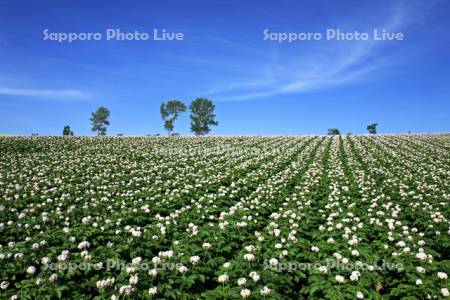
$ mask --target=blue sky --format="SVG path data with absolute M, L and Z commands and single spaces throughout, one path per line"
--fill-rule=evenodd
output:
M 220 135 L 240 135 L 323 134 L 331 127 L 338 127 L 342 132 L 365 133 L 367 124 L 378 121 L 380 133 L 425 132 L 450 132 L 450 1 L 210 1 L 50 1 L 0 0 L 0 134 L 23 134 L 60 135 L 64 125 L 69 124 L 77 135 L 91 135 L 89 119 L 91 112 L 103 105 L 111 110 L 111 124 L 107 133 L 134 135 L 164 133 L 159 112 L 159 103 L 171 99 L 178 99 L 188 103 L 197 97 L 206 97 L 214 101 L 219 125 L 210 133 Z M 104 32 L 109 28 L 118 28 L 123 32 L 138 31 L 152 33 L 155 28 L 184 34 L 184 41 L 75 41 L 71 43 L 43 40 L 43 29 L 53 32 Z M 265 28 L 272 32 L 324 32 L 338 27 L 344 32 L 372 32 L 375 28 L 404 33 L 404 41 L 338 41 L 332 40 L 281 42 L 263 39 Z M 175 132 L 189 135 L 189 117 L 187 112 L 175 124 Z

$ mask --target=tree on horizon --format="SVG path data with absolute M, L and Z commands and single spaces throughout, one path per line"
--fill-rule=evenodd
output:
M 92 113 L 92 117 L 90 119 L 92 126 L 91 130 L 95 132 L 100 136 L 106 135 L 107 129 L 107 127 L 110 123 L 109 118 L 110 114 L 109 110 L 105 107 L 101 106 L 103 107 L 99 107 L 96 111 Z
M 369 124 L 367 127 L 367 129 L 370 135 L 371 134 L 375 134 L 377 133 L 377 129 L 378 123 L 372 123 L 374 124 Z
M 197 136 L 202 135 L 208 134 L 211 130 L 210 126 L 217 126 L 219 122 L 215 120 L 215 113 L 214 115 L 215 106 L 211 100 L 204 98 L 196 98 L 190 105 L 189 107 L 191 111 L 191 116 L 190 114 L 191 122 L 191 131 L 197 135 Z
M 63 136 L 73 136 L 74 134 L 69 125 L 65 125 L 67 126 L 64 126 L 63 131 Z
M 160 110 L 161 117 L 164 122 L 164 127 L 167 132 L 168 132 L 169 136 L 174 129 L 174 123 L 177 118 L 178 118 L 179 114 L 186 111 L 186 105 L 182 102 L 178 100 L 170 100 L 166 102 L 168 103 L 161 103 Z
M 340 135 L 340 132 L 338 128 L 332 128 L 328 129 L 328 135 Z

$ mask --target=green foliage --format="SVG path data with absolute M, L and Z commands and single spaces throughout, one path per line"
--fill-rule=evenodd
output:
M 211 100 L 204 98 L 197 98 L 191 103 L 189 107 L 191 111 L 191 116 L 190 114 L 191 122 L 191 131 L 197 135 L 204 135 L 209 133 L 211 129 L 210 126 L 217 126 L 219 122 L 215 120 L 215 113 L 214 115 L 215 106 Z
M 450 265 L 449 214 L 449 154 L 445 151 L 450 141 L 450 134 L 421 135 L 322 137 L 214 137 L 203 138 L 155 137 L 92 138 L 88 137 L 0 137 L 0 299 L 241 299 L 251 293 L 246 299 L 448 299 Z M 111 267 L 112 263 L 129 265 L 121 268 Z M 115 280 L 103 286 L 104 280 Z M 182 273 L 178 265 L 187 267 Z M 131 283 L 135 275 L 139 281 Z
M 74 134 L 69 125 L 66 125 L 63 129 L 63 136 L 73 136 Z
M 186 105 L 182 102 L 178 100 L 170 100 L 166 102 L 168 103 L 162 103 L 160 107 L 160 112 L 162 120 L 163 118 L 164 123 L 164 127 L 165 129 L 168 133 L 170 135 L 174 128 L 174 123 L 177 118 L 178 118 L 179 114 L 186 111 Z
M 329 129 L 328 130 L 328 135 L 340 135 L 340 133 L 339 129 L 335 128 L 331 128 Z
M 105 107 L 102 106 L 92 113 L 92 118 L 91 116 L 90 120 L 92 124 L 92 131 L 97 132 L 98 135 L 106 135 L 107 127 L 110 124 L 109 119 L 110 114 L 109 110 Z
M 374 124 L 369 124 L 367 127 L 368 132 L 371 134 L 375 134 L 377 133 L 377 129 L 378 123 L 372 123 Z

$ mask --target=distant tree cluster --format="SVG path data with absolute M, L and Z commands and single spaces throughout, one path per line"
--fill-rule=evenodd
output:
M 63 130 L 63 136 L 73 136 L 74 134 L 69 125 L 66 125 Z
M 377 129 L 378 123 L 372 123 L 367 126 L 367 131 L 368 129 L 369 134 L 377 134 Z M 341 135 L 340 130 L 337 128 L 332 128 L 328 129 L 328 135 Z M 348 135 L 352 135 L 352 133 L 350 132 L 346 134 Z
M 219 121 L 216 121 L 214 112 L 215 110 L 215 106 L 211 100 L 204 98 L 197 98 L 188 106 L 191 112 L 190 116 L 191 122 L 191 131 L 196 135 L 204 135 L 209 133 L 211 129 L 211 126 L 217 126 Z M 174 123 L 180 114 L 186 111 L 187 107 L 184 103 L 178 100 L 171 100 L 161 104 L 160 109 L 161 117 L 164 122 L 164 127 L 168 134 L 177 135 L 172 133 L 174 129 Z
M 340 135 L 340 133 L 339 129 L 335 128 L 331 128 L 329 129 L 328 130 L 328 135 Z
M 372 123 L 374 124 L 369 124 L 367 127 L 368 132 L 371 134 L 375 134 L 377 133 L 377 129 L 378 123 Z
M 211 126 L 217 126 L 218 122 L 215 118 L 215 106 L 211 100 L 204 98 L 197 98 L 189 104 L 191 124 L 191 131 L 196 135 L 203 135 L 208 134 L 211 130 Z M 176 136 L 180 134 L 174 132 L 174 123 L 180 114 L 186 112 L 187 108 L 186 104 L 179 100 L 170 100 L 160 105 L 160 111 L 161 117 L 164 122 L 164 128 L 169 135 Z M 108 126 L 110 125 L 110 112 L 107 108 L 102 106 L 92 113 L 90 120 L 92 126 L 91 130 L 95 132 L 100 136 L 106 135 Z M 66 125 L 63 129 L 63 136 L 73 136 L 74 134 L 69 125 Z M 121 133 L 116 136 L 124 136 Z
M 195 135 L 199 136 L 208 134 L 211 130 L 211 126 L 218 126 L 218 122 L 216 119 L 214 103 L 210 100 L 205 98 L 197 98 L 189 104 L 190 116 L 190 126 L 191 130 Z M 169 101 L 160 104 L 160 111 L 161 117 L 164 122 L 163 126 L 169 135 L 178 136 L 178 133 L 173 133 L 174 129 L 174 124 L 180 114 L 186 112 L 188 108 L 186 104 L 179 100 L 167 100 Z M 92 126 L 91 130 L 95 132 L 100 136 L 106 135 L 107 131 L 107 128 L 110 124 L 109 118 L 111 114 L 107 108 L 102 106 L 97 109 L 92 115 L 90 119 Z M 377 129 L 378 123 L 374 123 L 367 125 L 367 131 L 371 134 L 377 134 Z M 74 134 L 69 125 L 66 125 L 63 129 L 63 136 L 73 136 Z M 330 135 L 341 135 L 339 128 L 329 128 L 327 134 Z M 352 135 L 352 133 L 348 131 L 347 135 Z M 123 136 L 123 134 L 116 134 L 119 136 Z

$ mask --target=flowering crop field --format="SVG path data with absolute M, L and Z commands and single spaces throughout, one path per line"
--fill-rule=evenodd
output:
M 0 137 L 0 299 L 332 299 L 448 299 L 450 284 L 448 277 L 450 270 L 450 134 L 431 134 L 426 135 L 320 136 L 292 137 L 158 137 L 118 138 Z

